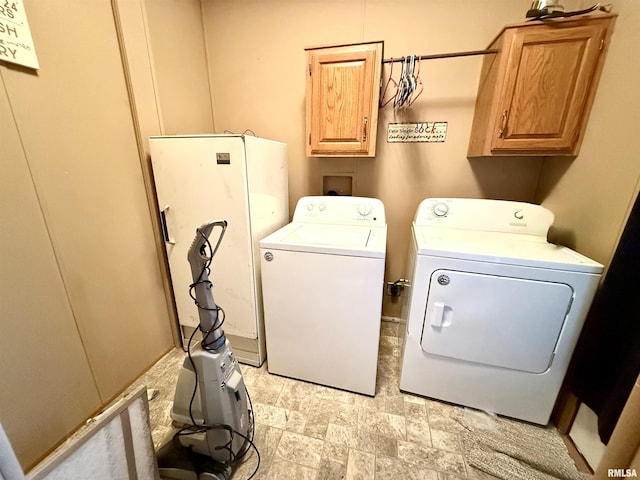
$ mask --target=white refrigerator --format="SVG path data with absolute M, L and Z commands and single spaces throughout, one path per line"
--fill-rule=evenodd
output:
M 174 296 L 184 345 L 199 323 L 198 310 L 189 294 L 189 286 L 193 281 L 187 257 L 188 250 L 195 237 L 197 227 L 208 221 L 227 220 L 228 226 L 221 244 L 213 259 L 210 275 L 215 302 L 225 311 L 224 329 L 240 362 L 260 366 L 266 358 L 261 284 L 259 240 L 289 223 L 288 192 L 287 146 L 283 143 L 246 135 L 219 135 L 150 136 L 151 160 Z M 211 241 L 214 246 L 218 231 L 213 231 Z

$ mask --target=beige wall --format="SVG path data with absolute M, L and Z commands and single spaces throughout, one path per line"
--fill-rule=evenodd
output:
M 130 380 L 151 362 L 150 350 L 156 358 L 167 348 L 167 314 L 158 280 L 160 270 L 155 251 L 126 87 L 110 1 L 78 2 L 72 11 L 78 21 L 70 23 L 67 12 L 52 4 L 26 4 L 41 68 L 36 76 L 12 69 L 3 71 L 7 92 L 48 230 L 87 354 L 91 364 L 101 398 L 106 401 L 123 388 L 123 381 Z
M 126 62 L 120 49 L 112 2 L 108 0 L 75 1 L 72 8 L 61 9 L 56 3 L 25 1 L 25 5 L 40 65 L 38 72 L 0 63 L 0 149 L 2 165 L 0 214 L 2 222 L 0 252 L 2 261 L 0 312 L 2 331 L 0 338 L 0 418 L 22 464 L 26 469 L 122 390 L 172 346 L 170 314 L 163 287 L 162 268 L 144 178 L 144 153 L 125 71 Z M 183 94 L 178 92 L 166 117 L 170 123 L 185 113 L 175 108 Z M 157 95 L 151 102 L 151 108 L 159 111 Z M 209 101 L 207 86 L 203 102 Z M 199 2 L 193 2 L 199 13 Z
M 148 136 L 199 133 L 213 133 L 213 113 L 209 85 L 200 0 L 112 0 L 127 83 L 147 199 L 151 212 L 151 221 L 155 234 L 156 250 L 162 266 L 161 272 L 166 304 L 168 309 L 175 345 L 180 346 L 181 342 L 166 255 L 159 222 L 157 201 L 150 158 Z
M 190 133 L 190 134 L 213 133 L 213 116 L 209 85 L 200 1 L 196 0 L 144 0 L 144 7 L 147 19 L 148 37 L 155 76 L 156 97 L 162 117 L 161 134 L 166 135 Z
M 321 193 L 322 175 L 333 172 L 353 173 L 355 177 L 355 195 L 380 197 L 385 205 L 389 227 L 386 276 L 389 281 L 405 276 L 405 260 L 411 219 L 420 200 L 433 196 L 498 198 L 542 203 L 556 213 L 557 220 L 551 238 L 574 248 L 606 264 L 615 246 L 636 189 L 640 166 L 634 156 L 634 132 L 637 127 L 638 95 L 633 87 L 638 84 L 638 63 L 630 61 L 638 47 L 638 4 L 632 0 L 616 2 L 614 11 L 620 14 L 580 155 L 576 159 L 552 158 L 482 158 L 467 160 L 466 153 L 482 57 L 471 57 L 423 62 L 420 71 L 426 90 L 411 108 L 398 112 L 387 106 L 380 113 L 378 129 L 378 154 L 374 159 L 321 159 L 304 156 L 304 50 L 305 46 L 385 40 L 385 58 L 414 54 L 428 54 L 484 48 L 505 24 L 522 22 L 530 1 L 385 1 L 359 0 L 324 2 L 290 0 L 262 1 L 202 0 L 217 132 L 253 130 L 257 135 L 285 141 L 289 145 L 290 193 L 291 210 L 301 196 Z M 386 144 L 386 125 L 391 122 L 414 122 L 419 121 L 448 121 L 448 132 L 445 144 Z M 398 316 L 399 305 L 385 296 L 383 314 Z M 567 11 L 590 6 L 590 2 L 567 0 L 563 2 Z M 386 64 L 383 78 L 390 72 Z
M 607 266 L 610 262 L 640 186 L 640 164 L 637 145 L 640 120 L 640 64 L 634 60 L 640 53 L 640 4 L 634 0 L 623 0 L 614 2 L 614 11 L 619 14 L 610 43 L 604 68 L 585 134 L 580 154 L 576 159 L 554 158 L 545 159 L 535 200 L 555 212 L 556 220 L 549 238 L 574 248 Z M 623 441 L 610 442 L 595 478 L 606 478 L 606 468 L 621 468 L 629 465 L 616 463 L 621 452 L 633 444 Z M 600 444 L 596 424 L 581 424 L 584 430 L 582 435 L 591 436 L 593 443 Z M 625 435 L 635 435 L 636 441 L 640 434 L 636 425 L 631 426 Z M 582 6 L 586 7 L 592 3 L 583 1 Z
M 79 336 L 72 309 L 58 265 L 58 260 L 50 240 L 44 215 L 6 93 L 4 79 L 7 70 L 0 66 L 0 180 L 0 374 L 2 385 L 0 392 L 0 419 L 23 466 L 31 464 L 100 406 L 98 391 Z
M 505 0 L 488 2 L 407 0 L 403 2 L 360 0 L 318 2 L 293 0 L 264 1 L 202 0 L 217 131 L 230 130 L 238 133 L 250 128 L 258 135 L 284 141 L 289 145 L 290 203 L 292 210 L 300 196 L 321 194 L 322 174 L 334 172 L 349 172 L 355 175 L 355 195 L 379 197 L 385 205 L 388 227 L 386 279 L 394 280 L 405 276 L 405 260 L 411 221 L 420 200 L 432 196 L 485 197 L 533 202 L 542 159 L 467 159 L 466 154 L 482 57 L 470 57 L 422 62 L 421 71 L 425 91 L 413 106 L 405 112 L 394 112 L 390 105 L 380 111 L 377 156 L 371 159 L 340 159 L 306 158 L 304 145 L 305 65 L 304 46 L 385 40 L 385 58 L 483 49 L 505 24 L 522 21 L 530 2 Z M 386 127 L 389 122 L 448 121 L 447 141 L 442 144 L 386 144 Z M 385 315 L 398 316 L 401 309 L 386 296 L 383 311 Z M 387 64 L 382 76 L 390 74 Z M 395 78 L 400 73 L 396 63 Z
M 633 60 L 640 55 L 640 4 L 633 0 L 616 1 L 614 11 L 620 14 L 615 25 L 600 83 L 585 133 L 580 155 L 576 159 L 546 158 L 535 199 L 556 213 L 555 229 L 551 234 L 553 239 L 572 247 L 606 265 L 610 260 L 637 193 L 640 179 L 640 162 L 638 156 L 638 127 L 640 123 L 640 63 Z

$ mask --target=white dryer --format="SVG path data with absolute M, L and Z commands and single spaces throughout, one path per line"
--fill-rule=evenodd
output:
M 408 261 L 410 283 L 402 314 L 407 323 L 402 350 L 400 385 L 401 390 L 540 424 L 547 424 L 587 312 L 598 284 L 603 266 L 565 247 L 547 242 L 547 232 L 554 219 L 553 214 L 542 206 L 519 202 L 467 199 L 426 199 L 419 206 L 412 227 L 412 240 Z
M 292 222 L 260 241 L 261 267 L 268 371 L 276 374 L 369 395 L 375 395 L 378 349 L 386 248 L 386 226 L 384 208 L 380 199 L 330 196 L 326 197 L 303 197 L 297 203 Z

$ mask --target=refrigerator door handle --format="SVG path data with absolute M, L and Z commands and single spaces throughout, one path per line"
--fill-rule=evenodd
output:
M 170 234 L 168 229 L 167 218 L 167 214 L 170 207 L 171 206 L 167 205 L 160 211 L 161 226 L 163 238 L 165 242 L 170 244 L 175 245 L 175 240 Z

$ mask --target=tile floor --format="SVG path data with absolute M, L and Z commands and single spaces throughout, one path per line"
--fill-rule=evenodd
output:
M 242 365 L 244 379 L 252 400 L 256 422 L 255 441 L 261 456 L 260 467 L 254 479 L 301 480 L 378 480 L 383 479 L 414 480 L 454 480 L 458 479 L 485 480 L 495 478 L 469 467 L 464 457 L 460 437 L 463 428 L 453 417 L 459 407 L 399 392 L 398 386 L 401 331 L 398 323 L 382 322 L 379 355 L 377 390 L 374 398 L 268 374 L 267 365 L 258 368 Z M 184 353 L 175 349 L 138 382 L 160 391 L 150 403 L 150 415 L 154 441 L 157 449 L 172 434 L 170 412 L 175 382 Z M 233 480 L 247 479 L 256 466 L 256 455 L 251 455 L 234 473 Z

